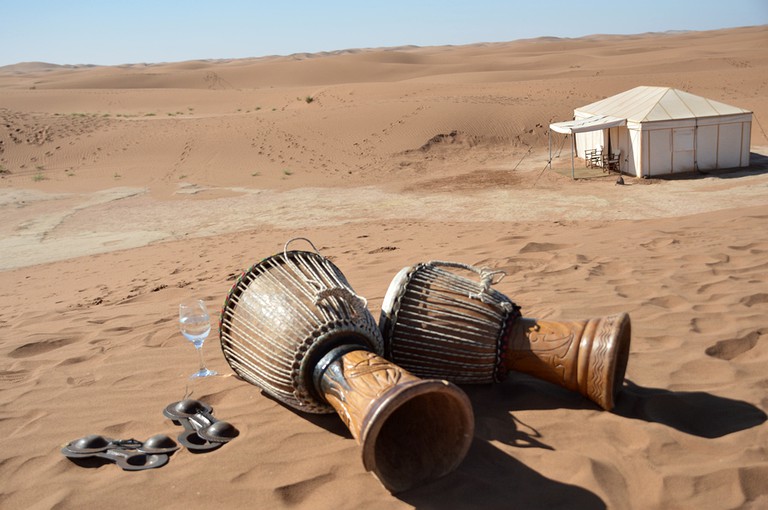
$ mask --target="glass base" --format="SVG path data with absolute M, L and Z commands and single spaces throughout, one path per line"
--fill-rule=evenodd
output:
M 207 369 L 202 369 L 188 377 L 191 379 L 203 377 L 214 376 L 218 374 L 216 371 L 210 370 L 206 368 Z

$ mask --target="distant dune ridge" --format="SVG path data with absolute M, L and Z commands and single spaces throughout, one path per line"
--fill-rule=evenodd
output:
M 713 31 L 536 39 L 460 46 L 353 49 L 315 54 L 110 66 L 27 63 L 0 67 L 0 344 L 0 506 L 11 508 L 179 507 L 348 508 L 763 508 L 768 507 L 767 344 L 768 166 L 768 26 Z M 188 295 L 203 298 L 215 315 L 234 279 L 254 262 L 280 251 L 288 238 L 306 236 L 341 269 L 377 318 L 389 282 L 400 268 L 423 260 L 452 260 L 504 270 L 508 274 L 496 287 L 522 306 L 525 316 L 563 320 L 630 312 L 633 336 L 624 392 L 610 414 L 575 394 L 519 374 L 493 386 L 465 387 L 474 407 L 477 428 L 469 456 L 455 472 L 430 485 L 392 496 L 362 466 L 357 445 L 336 415 L 308 417 L 289 410 L 234 376 L 223 358 L 215 326 L 202 352 L 221 377 L 188 383 L 186 376 L 197 368 L 196 352 L 177 330 L 177 303 Z M 569 141 L 556 140 L 548 169 L 548 124 L 572 118 L 574 109 L 639 85 L 672 87 L 753 111 L 751 168 L 668 179 L 617 179 L 576 161 L 576 181 L 572 180 Z M 164 407 L 187 393 L 212 405 L 216 416 L 237 426 L 241 435 L 218 451 L 196 455 L 183 448 L 162 468 L 128 474 L 112 464 L 90 469 L 74 465 L 58 452 L 63 444 L 91 433 L 142 440 L 161 432 L 175 437 L 181 430 L 161 414 Z

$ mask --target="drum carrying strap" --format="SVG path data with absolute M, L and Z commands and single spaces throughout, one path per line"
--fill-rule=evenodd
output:
M 492 270 L 488 268 L 479 268 L 465 263 L 446 261 L 429 261 L 427 265 L 464 269 L 475 273 L 480 276 L 480 291 L 476 293 L 472 292 L 467 293 L 469 298 L 476 299 L 484 303 L 499 306 L 504 312 L 508 313 L 512 311 L 514 307 L 512 303 L 505 301 L 500 302 L 491 298 L 490 294 L 492 285 L 497 284 L 506 276 L 506 272 L 502 270 Z M 496 275 L 500 275 L 498 279 L 494 281 Z
M 347 288 L 343 287 L 336 287 L 318 291 L 313 302 L 317 305 L 323 301 L 333 297 L 340 298 L 344 301 L 349 302 L 353 312 L 358 317 L 362 317 L 365 315 L 367 308 L 367 300 L 363 297 L 358 295 Z
M 334 278 L 333 287 L 316 279 L 307 278 L 305 274 L 300 270 L 288 255 L 288 247 L 292 242 L 301 240 L 307 242 L 318 256 L 323 257 L 312 241 L 307 238 L 301 237 L 297 237 L 289 240 L 285 243 L 283 253 L 285 262 L 293 268 L 294 272 L 310 285 L 315 288 L 314 304 L 317 305 L 332 298 L 339 298 L 340 301 L 348 303 L 355 317 L 364 317 L 367 312 L 367 301 L 364 297 L 360 296 L 348 287 L 344 286 L 344 282 Z

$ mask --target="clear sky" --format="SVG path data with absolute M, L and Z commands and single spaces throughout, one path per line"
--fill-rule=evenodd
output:
M 348 1 L 232 0 L 213 1 L 189 0 L 0 0 L 0 66 L 22 62 L 39 61 L 60 64 L 95 64 L 152 63 L 199 59 L 238 58 L 345 49 L 411 45 L 423 46 L 508 41 L 542 36 L 577 37 L 593 34 L 629 34 L 675 30 L 702 30 L 768 24 L 768 0 L 639 0 L 635 1 L 557 0 L 352 0 Z

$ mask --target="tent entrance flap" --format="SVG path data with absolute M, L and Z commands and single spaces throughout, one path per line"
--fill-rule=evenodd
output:
M 570 134 L 594 131 L 620 126 L 626 126 L 626 119 L 604 115 L 598 115 L 585 118 L 569 121 L 550 124 L 549 128 L 553 131 L 564 134 Z

